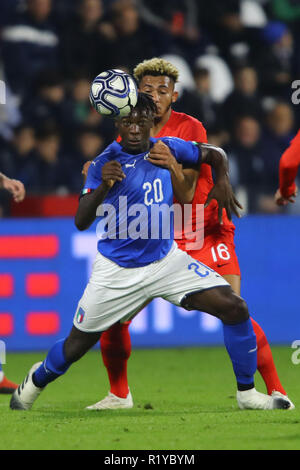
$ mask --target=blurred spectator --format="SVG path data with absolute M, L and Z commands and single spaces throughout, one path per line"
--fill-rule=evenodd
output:
M 161 0 L 139 0 L 137 4 L 142 18 L 146 23 L 156 27 L 173 35 L 178 35 L 193 39 L 199 37 L 199 31 L 197 23 L 197 2 L 194 0 L 166 0 L 162 3 Z
M 70 82 L 71 88 L 71 97 L 72 105 L 71 114 L 73 122 L 75 127 L 82 124 L 87 123 L 88 120 L 93 108 L 91 106 L 89 99 L 89 94 L 90 90 L 91 82 L 90 78 L 84 74 L 79 74 Z M 101 115 L 97 114 L 97 115 L 101 121 Z
M 208 143 L 223 148 L 227 148 L 228 143 L 230 138 L 229 133 L 225 131 L 223 127 L 219 125 L 216 125 L 208 129 L 207 134 Z
M 137 4 L 142 18 L 146 23 L 160 29 L 160 35 L 163 35 L 169 43 L 168 50 L 172 53 L 181 54 L 188 62 L 192 63 L 196 56 L 203 52 L 205 47 L 209 42 L 205 31 L 199 27 L 197 20 L 198 16 L 198 0 L 169 0 L 162 2 L 159 0 L 139 0 Z
M 210 71 L 211 91 L 211 95 L 216 103 L 223 103 L 226 98 L 232 91 L 234 86 L 232 74 L 230 69 L 224 59 L 217 55 L 217 50 L 210 50 L 206 54 L 201 56 L 196 59 L 195 64 L 195 68 L 205 68 Z
M 228 146 L 230 137 L 229 133 L 225 131 L 223 127 L 217 124 L 212 127 L 208 128 L 207 133 L 207 139 L 208 143 L 222 148 L 227 152 L 228 150 Z M 236 192 L 239 185 L 239 172 L 237 162 L 235 157 L 231 155 L 231 158 L 229 158 L 229 170 L 230 182 Z
M 257 66 L 260 74 L 262 91 L 263 95 L 279 97 L 285 99 L 289 99 L 290 93 L 290 88 L 293 76 L 292 74 L 294 65 L 293 38 L 291 33 L 285 24 L 278 22 L 269 22 L 263 30 L 262 35 L 264 43 L 258 54 Z
M 294 62 L 293 66 L 294 70 L 294 76 L 298 79 L 300 72 L 300 0 L 271 0 L 271 4 L 272 6 L 271 11 L 275 18 L 282 22 L 287 23 L 290 30 L 293 36 L 294 56 Z
M 90 78 L 84 73 L 75 73 L 74 79 L 70 83 L 70 118 L 68 118 L 72 120 L 72 130 L 76 130 L 76 129 L 84 124 L 88 125 L 88 124 L 101 127 L 100 126 L 103 121 L 103 117 L 95 111 L 90 102 L 89 97 L 91 82 Z
M 101 27 L 103 16 L 103 9 L 102 0 L 80 0 L 77 5 L 74 15 L 63 30 L 61 36 L 61 63 L 62 69 L 67 78 L 72 79 L 74 74 L 78 73 L 78 69 L 85 72 L 89 76 L 93 78 L 102 71 L 108 69 L 112 64 L 107 42 L 105 37 L 101 32 Z
M 239 185 L 243 186 L 247 191 L 248 207 L 248 212 L 259 212 L 261 209 L 261 200 L 267 195 L 273 195 L 273 189 L 276 184 L 274 181 L 274 174 L 270 172 L 270 167 L 265 157 L 269 150 L 268 145 L 262 137 L 262 130 L 258 120 L 250 116 L 245 116 L 237 119 L 234 131 L 233 139 L 228 148 L 228 153 L 230 165 L 234 163 L 237 167 L 238 171 L 238 177 Z
M 232 130 L 235 122 L 237 118 L 246 114 L 251 115 L 257 119 L 261 119 L 263 114 L 260 98 L 258 92 L 258 81 L 256 72 L 254 68 L 249 66 L 245 66 L 237 70 L 234 75 L 235 87 L 232 93 L 228 96 L 223 105 L 222 110 L 222 115 L 225 126 L 228 130 Z
M 81 172 L 84 164 L 88 161 L 92 160 L 98 156 L 104 148 L 105 144 L 105 140 L 98 130 L 93 127 L 85 126 L 77 132 L 76 146 L 75 150 L 72 154 L 72 173 L 71 184 L 73 192 L 79 192 L 82 187 L 83 183 L 83 178 Z
M 113 33 L 110 38 L 110 48 L 105 53 L 115 68 L 122 68 L 124 66 L 131 70 L 140 62 L 145 59 L 160 55 L 165 52 L 165 46 L 162 35 L 159 30 L 144 23 L 140 16 L 136 5 L 133 0 L 115 0 L 112 4 L 109 10 L 109 17 L 113 29 Z
M 213 42 L 218 46 L 222 56 L 226 58 L 227 61 L 231 61 L 231 47 L 235 44 L 240 43 L 246 39 L 246 34 L 245 29 L 241 20 L 240 9 L 240 0 L 228 0 L 224 1 L 214 0 L 209 0 L 209 4 L 204 0 L 200 0 L 198 11 L 199 11 L 199 21 L 202 26 L 208 28 L 210 34 Z
M 52 0 L 27 0 L 26 4 L 27 10 L 18 16 L 15 22 L 3 28 L 2 33 L 2 54 L 4 62 L 6 78 L 14 93 L 21 95 L 30 87 L 35 76 L 40 70 L 46 66 L 57 66 L 57 57 L 59 39 L 57 35 L 55 26 L 51 22 Z
M 275 204 L 273 194 L 278 184 L 278 175 L 279 161 L 281 156 L 288 146 L 295 134 L 294 121 L 294 114 L 292 108 L 289 104 L 283 102 L 281 103 L 277 103 L 272 110 L 267 113 L 266 124 L 263 135 L 265 169 L 265 173 L 268 178 L 264 185 L 264 195 L 260 198 L 259 209 L 261 212 L 272 213 L 280 212 L 277 205 Z
M 95 128 L 86 126 L 80 129 L 78 136 L 78 149 L 79 153 L 77 154 L 81 157 L 80 165 L 96 158 L 103 149 L 105 141 L 104 138 Z
M 194 72 L 195 90 L 191 91 L 184 88 L 182 94 L 173 107 L 177 111 L 186 113 L 191 115 L 205 124 L 206 129 L 209 129 L 217 123 L 217 106 L 211 96 L 211 88 L 210 73 L 208 69 L 199 67 L 195 69 Z
M 61 140 L 59 131 L 55 127 L 49 126 L 44 126 L 36 131 L 36 144 L 34 154 L 34 166 L 28 182 L 28 192 L 34 193 L 45 194 L 54 193 L 63 194 L 67 193 L 70 187 L 70 178 L 72 175 L 72 168 L 71 163 L 61 151 Z M 24 170 L 32 171 L 31 161 Z
M 272 142 L 280 147 L 280 153 L 288 146 L 290 141 L 295 133 L 295 129 L 294 114 L 292 106 L 285 102 L 277 102 L 269 112 L 267 113 L 266 118 L 265 134 Z
M 34 169 L 35 165 L 33 156 L 35 144 L 35 133 L 33 128 L 28 125 L 24 124 L 15 129 L 14 133 L 14 137 L 11 144 L 10 149 L 10 159 L 14 166 L 14 176 L 19 179 L 23 182 L 26 187 L 29 181 L 30 182 L 34 173 Z
M 34 127 L 38 127 L 47 122 L 50 121 L 54 122 L 57 126 L 66 131 L 66 135 L 70 131 L 71 119 L 70 107 L 65 97 L 65 87 L 63 78 L 57 70 L 53 69 L 43 69 L 37 76 L 35 82 L 35 94 L 27 94 L 21 109 L 24 120 L 29 123 Z
M 4 172 L 4 168 L 8 172 L 9 176 L 18 179 L 23 182 L 26 188 L 36 179 L 36 162 L 34 158 L 34 150 L 35 142 L 34 129 L 26 124 L 23 124 L 15 129 L 13 139 L 10 144 L 1 149 L 0 156 L 0 171 Z
M 295 134 L 295 130 L 294 115 L 292 107 L 288 104 L 284 102 L 280 102 L 275 105 L 273 109 L 267 113 L 266 120 L 266 124 L 264 130 L 263 137 L 266 149 L 265 158 L 266 166 L 266 170 L 270 176 L 275 185 L 278 184 L 278 167 L 280 158 L 283 152 L 285 151 Z

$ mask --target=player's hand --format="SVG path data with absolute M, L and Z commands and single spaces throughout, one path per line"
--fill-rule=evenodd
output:
M 111 188 L 115 183 L 117 181 L 121 182 L 126 176 L 122 170 L 122 166 L 121 165 L 118 161 L 113 161 L 113 160 L 104 164 L 102 168 L 102 181 L 107 187 Z
M 155 165 L 160 166 L 167 169 L 171 171 L 177 163 L 177 162 L 170 149 L 165 143 L 160 140 L 158 140 L 153 146 L 150 151 L 150 156 L 146 159 L 151 163 Z
M 295 203 L 295 197 L 297 196 L 298 192 L 298 188 L 296 185 L 296 188 L 293 194 L 286 198 L 281 195 L 280 189 L 277 190 L 274 197 L 275 203 L 279 206 L 284 206 L 288 204 L 289 203 Z
M 84 184 L 85 184 L 88 172 L 88 170 L 91 164 L 91 161 L 87 161 L 83 166 L 81 173 L 83 176 L 83 180 Z
M 25 188 L 22 182 L 18 180 L 12 179 L 9 178 L 3 175 L 2 178 L 2 187 L 11 193 L 13 197 L 14 201 L 18 203 L 24 200 L 25 196 Z
M 227 178 L 223 178 L 217 182 L 211 190 L 208 195 L 204 207 L 206 208 L 214 198 L 218 203 L 218 215 L 219 223 L 223 225 L 223 220 L 222 215 L 225 208 L 228 219 L 231 220 L 232 216 L 231 217 L 232 211 L 237 217 L 241 217 L 240 216 L 238 209 L 242 210 L 243 208 L 235 196 L 231 184 Z

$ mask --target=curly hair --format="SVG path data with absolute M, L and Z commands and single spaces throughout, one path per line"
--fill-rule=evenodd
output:
M 167 76 L 172 79 L 175 84 L 178 80 L 179 76 L 179 72 L 177 68 L 171 63 L 161 58 L 154 57 L 153 59 L 145 60 L 136 66 L 133 71 L 134 76 L 138 83 L 142 79 L 145 75 L 156 76 Z
M 152 99 L 150 95 L 140 92 L 138 94 L 138 98 L 136 106 L 132 109 L 137 109 L 141 111 L 144 110 L 153 114 L 155 114 L 157 113 L 157 109 L 156 105 Z

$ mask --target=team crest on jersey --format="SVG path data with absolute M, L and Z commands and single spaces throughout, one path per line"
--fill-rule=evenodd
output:
M 82 323 L 85 315 L 85 311 L 81 308 L 83 307 L 79 307 L 79 308 L 76 315 L 76 319 L 77 323 Z

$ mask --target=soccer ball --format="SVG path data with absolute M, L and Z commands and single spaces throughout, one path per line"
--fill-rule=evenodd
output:
M 90 102 L 99 114 L 110 117 L 124 116 L 128 115 L 137 102 L 138 92 L 136 84 L 133 78 L 128 74 L 121 70 L 115 69 L 111 69 L 101 73 L 93 80 L 90 91 Z

